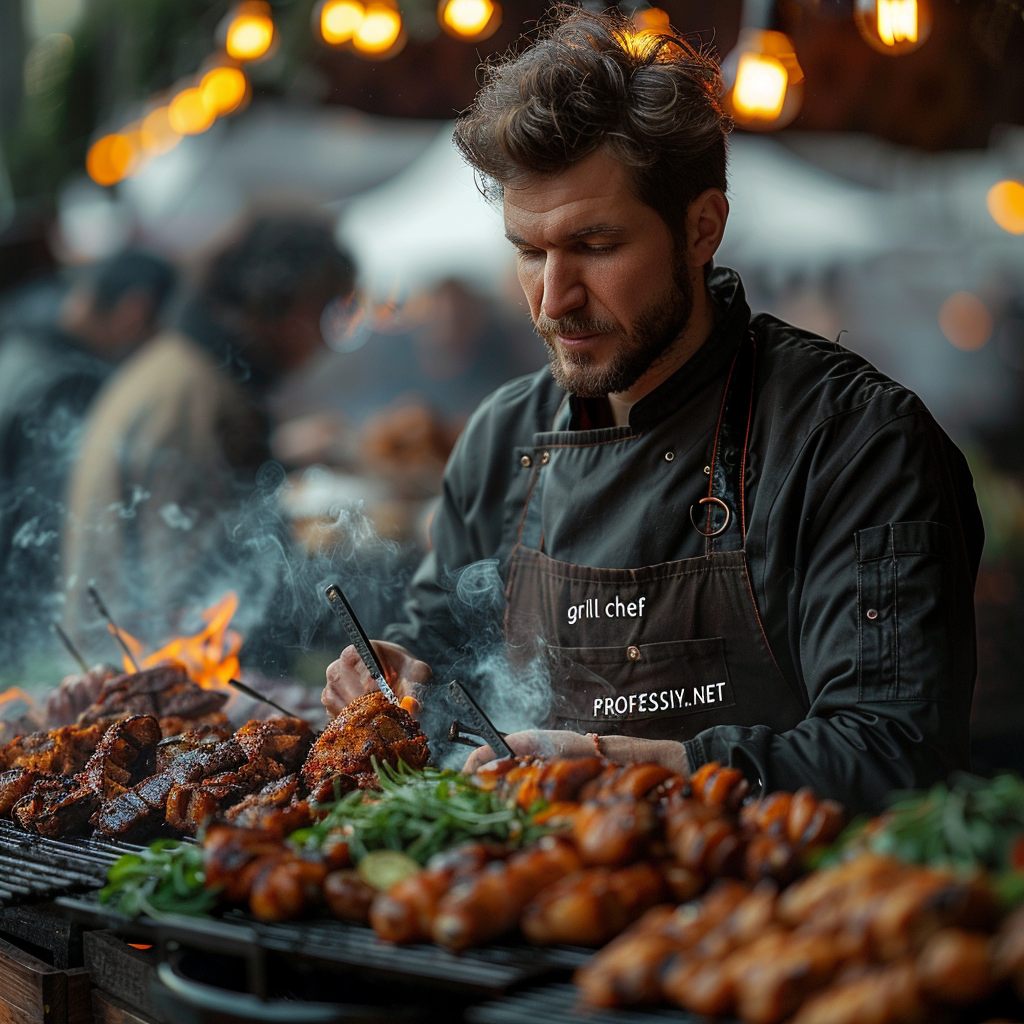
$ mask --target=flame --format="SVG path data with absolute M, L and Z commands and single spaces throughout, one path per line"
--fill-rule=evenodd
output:
M 218 602 L 200 613 L 207 626 L 195 635 L 174 638 L 163 647 L 145 656 L 143 646 L 138 640 L 121 630 L 121 634 L 141 670 L 169 663 L 181 664 L 192 680 L 206 688 L 216 689 L 226 687 L 229 679 L 236 678 L 240 670 L 238 654 L 242 644 L 242 636 L 228 627 L 238 607 L 238 595 L 232 591 Z M 126 656 L 123 663 L 127 672 L 134 672 L 134 667 Z
M 21 718 L 35 713 L 37 709 L 35 702 L 32 697 L 19 687 L 13 686 L 0 693 L 0 721 L 16 718 Z M 22 708 L 17 706 L 20 701 Z

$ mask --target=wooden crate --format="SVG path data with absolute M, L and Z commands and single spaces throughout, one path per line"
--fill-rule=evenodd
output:
M 136 1021 L 149 1022 L 160 1020 L 152 996 L 152 989 L 155 973 L 152 956 L 129 945 L 124 938 L 106 930 L 97 930 L 84 933 L 85 964 L 93 985 L 93 1002 L 97 1024 L 132 1024 Z
M 145 1015 L 137 1009 L 128 1006 L 114 996 L 94 987 L 92 991 L 92 1004 L 95 1024 L 157 1024 L 153 1018 Z
M 90 983 L 87 971 L 82 968 L 63 970 L 52 967 L 9 942 L 0 939 L 0 1024 L 91 1024 L 93 1019 L 90 997 Z

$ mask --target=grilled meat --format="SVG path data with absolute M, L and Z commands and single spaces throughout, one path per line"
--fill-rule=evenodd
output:
M 246 762 L 235 770 L 218 773 L 200 781 L 173 785 L 168 795 L 166 806 L 166 822 L 172 828 L 185 834 L 195 835 L 201 826 L 226 807 L 259 790 L 269 783 L 280 780 L 284 774 L 284 769 L 278 762 L 266 757 Z
M 355 869 L 342 869 L 328 873 L 323 884 L 323 895 L 333 916 L 342 920 L 365 924 L 369 922 L 369 918 L 371 906 L 378 895 L 378 890 L 366 883 Z
M 45 732 L 39 732 L 16 736 L 3 749 L 0 759 L 9 768 L 28 768 L 51 775 L 73 775 L 83 768 L 97 747 L 105 731 L 105 724 L 93 724 L 85 727 L 66 726 Z
M 47 694 L 45 708 L 47 724 L 52 728 L 56 728 L 74 723 L 79 714 L 92 704 L 98 697 L 106 680 L 120 674 L 120 670 L 108 665 L 97 665 L 84 673 L 67 676 Z
M 235 737 L 251 761 L 259 757 L 268 757 L 280 763 L 287 773 L 297 771 L 309 752 L 312 741 L 312 733 L 309 723 L 302 719 L 291 717 L 281 717 L 263 721 L 253 719 L 242 726 L 235 732 Z
M 224 821 L 244 829 L 259 829 L 276 834 L 285 835 L 312 822 L 313 816 L 309 801 L 299 799 L 299 779 L 297 774 L 292 774 L 266 784 L 257 792 L 251 793 L 229 807 L 222 815 Z
M 193 783 L 239 766 L 247 761 L 240 745 L 233 740 L 226 740 L 212 746 L 202 746 L 183 753 L 162 772 L 145 779 L 102 805 L 94 819 L 98 831 L 105 835 L 138 837 L 154 830 L 164 821 L 168 797 L 175 785 Z
M 11 816 L 26 830 L 33 831 L 50 838 L 73 835 L 85 830 L 91 817 L 99 806 L 100 798 L 96 792 L 84 785 L 80 777 L 48 776 L 35 783 L 30 793 L 15 804 Z
M 106 680 L 97 699 L 78 716 L 77 724 L 81 726 L 104 720 L 111 720 L 136 715 L 149 715 L 161 720 L 174 718 L 192 721 L 220 712 L 229 697 L 225 691 L 203 688 L 191 680 L 182 665 L 168 664 L 134 673 L 114 676 Z
M 107 729 L 81 774 L 80 780 L 84 786 L 97 794 L 102 802 L 122 793 L 151 774 L 154 768 L 157 747 L 161 737 L 159 726 L 155 718 L 147 716 L 134 716 L 114 723 Z
M 164 732 L 164 737 L 158 744 L 156 754 L 156 772 L 162 772 L 167 768 L 182 754 L 201 747 L 212 746 L 232 736 L 231 729 L 223 725 L 204 724 L 198 727 L 179 734 L 168 736 Z
M 20 800 L 30 794 L 35 784 L 39 781 L 47 777 L 45 773 L 29 768 L 14 768 L 0 774 L 0 817 L 6 818 L 10 816 L 13 808 Z
M 302 768 L 303 779 L 311 790 L 337 774 L 353 776 L 360 788 L 373 788 L 378 784 L 371 758 L 394 767 L 400 761 L 414 768 L 424 767 L 429 758 L 427 740 L 418 724 L 405 709 L 392 703 L 379 692 L 375 691 L 358 698 L 349 704 L 335 720 L 330 723 L 314 744 Z

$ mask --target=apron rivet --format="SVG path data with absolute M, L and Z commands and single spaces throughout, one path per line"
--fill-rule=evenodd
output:
M 550 453 L 547 451 L 543 451 L 541 458 L 541 463 L 544 465 L 548 464 L 550 457 Z
M 671 451 L 667 451 L 664 456 L 665 460 L 669 462 L 673 461 L 674 457 L 674 453 Z
M 641 653 L 637 646 L 629 646 L 627 649 L 627 654 L 630 660 L 636 661 L 640 659 Z
M 525 468 L 529 468 L 532 464 L 532 458 L 528 455 L 523 455 L 520 459 L 521 465 Z
M 706 475 L 710 475 L 711 471 L 711 469 L 710 465 L 706 465 L 703 469 L 703 471 Z
M 869 620 L 873 620 L 877 619 L 878 615 L 877 609 L 867 609 L 866 616 Z

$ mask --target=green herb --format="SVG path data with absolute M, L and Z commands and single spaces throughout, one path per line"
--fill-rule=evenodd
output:
M 1024 901 L 1024 782 L 1017 775 L 1002 775 L 990 780 L 963 773 L 954 773 L 950 785 L 938 784 L 925 794 L 907 794 L 899 797 L 889 810 L 877 819 L 856 821 L 841 835 L 824 863 L 834 862 L 851 851 L 868 850 L 912 863 L 972 870 L 984 868 L 994 872 L 994 884 L 1008 906 Z
M 108 884 L 99 893 L 100 901 L 131 918 L 144 914 L 153 917 L 169 914 L 201 915 L 209 912 L 217 903 L 218 891 L 205 886 L 202 848 L 198 845 L 170 840 L 159 840 L 139 854 L 128 854 L 119 858 L 108 870 Z
M 517 847 L 533 841 L 550 830 L 533 824 L 531 812 L 522 810 L 512 801 L 502 801 L 492 792 L 485 792 L 460 773 L 432 769 L 414 770 L 403 764 L 395 768 L 374 762 L 380 783 L 380 791 L 355 791 L 340 798 L 318 824 L 293 834 L 289 840 L 303 849 L 317 849 L 333 841 L 347 841 L 354 860 L 359 861 L 371 850 L 386 849 L 402 851 L 420 864 L 425 864 L 435 853 L 466 842 L 491 840 Z

